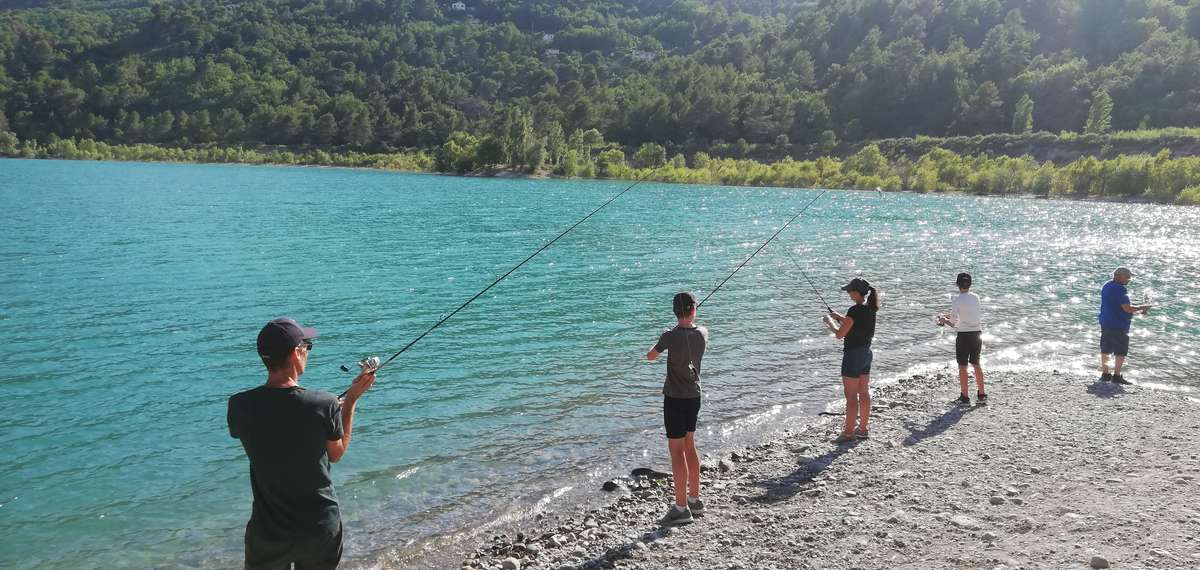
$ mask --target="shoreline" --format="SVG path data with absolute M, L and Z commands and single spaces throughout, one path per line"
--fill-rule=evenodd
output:
M 1059 194 L 1046 195 L 1025 193 L 974 193 L 964 190 L 929 192 L 921 192 L 909 189 L 890 190 L 844 187 L 803 187 L 743 184 L 716 182 L 694 182 L 657 180 L 652 178 L 568 177 L 545 171 L 530 173 L 523 170 L 507 168 L 460 173 L 431 170 L 412 170 L 375 166 L 305 163 L 249 162 L 227 161 L 216 162 L 181 160 L 164 160 L 104 158 L 93 159 L 46 156 L 46 157 L 0 156 L 0 160 L 33 160 L 159 164 L 184 164 L 339 169 L 470 178 L 490 178 L 519 180 L 603 181 L 672 184 L 686 186 L 703 185 L 742 188 L 793 190 L 797 189 L 857 192 L 881 192 L 885 194 L 895 194 L 937 196 L 965 196 L 1077 202 L 1156 205 L 1189 207 L 1194 204 L 1157 201 L 1139 196 L 1078 196 Z
M 665 449 L 641 475 L 611 479 L 612 493 L 591 489 L 596 508 L 566 513 L 566 506 L 524 523 L 521 530 L 494 536 L 463 557 L 462 568 L 778 568 L 973 567 L 1006 568 L 1071 567 L 1194 567 L 1200 564 L 1200 509 L 1179 504 L 1200 489 L 1200 440 L 1188 435 L 1200 431 L 1200 401 L 1185 394 L 1133 385 L 1125 388 L 1058 371 L 997 372 L 988 377 L 990 405 L 961 407 L 949 403 L 957 392 L 956 372 L 949 367 L 937 373 L 916 375 L 873 388 L 872 438 L 839 448 L 831 443 L 841 419 L 824 416 L 806 426 L 783 430 L 765 442 L 711 456 L 702 454 L 702 493 L 708 512 L 690 525 L 662 530 L 656 522 L 673 500 L 666 466 Z

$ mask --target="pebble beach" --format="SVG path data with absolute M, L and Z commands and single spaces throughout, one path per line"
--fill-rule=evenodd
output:
M 989 404 L 962 406 L 950 402 L 957 394 L 957 372 L 948 369 L 873 389 L 872 438 L 847 445 L 833 445 L 842 418 L 828 416 L 754 446 L 704 456 L 702 481 L 706 512 L 689 525 L 661 529 L 656 522 L 672 500 L 665 447 L 657 463 L 605 482 L 598 508 L 545 515 L 510 533 L 498 534 L 465 557 L 462 568 L 510 569 L 671 568 L 689 569 L 828 568 L 1200 568 L 1200 437 L 1200 400 L 1188 393 L 1110 384 L 1066 372 L 1000 372 L 988 377 Z

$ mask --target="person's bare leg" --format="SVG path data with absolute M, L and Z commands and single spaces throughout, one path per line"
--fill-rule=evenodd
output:
M 869 374 L 865 374 L 859 377 L 859 394 L 858 398 L 859 404 L 859 429 L 864 432 L 868 432 L 868 426 L 870 417 L 871 401 L 869 386 Z
M 672 469 L 675 491 L 676 506 L 683 507 L 687 506 L 686 497 L 686 493 L 687 483 L 689 479 L 689 472 L 685 450 L 685 437 L 678 438 L 668 438 L 668 445 L 671 458 Z
M 968 387 L 968 374 L 966 365 L 958 365 L 959 372 L 960 394 L 963 396 L 969 396 Z
M 843 377 L 844 394 L 846 399 L 845 424 L 842 436 L 852 437 L 854 433 L 854 429 L 858 408 L 858 378 Z
M 1101 352 L 1100 357 L 1101 368 L 1102 374 L 1109 374 L 1107 354 Z
M 981 363 L 976 363 L 972 366 L 974 367 L 975 379 L 977 390 L 977 394 L 986 394 L 985 387 L 985 378 Z
M 1126 357 L 1121 355 L 1115 355 L 1115 362 L 1113 371 L 1113 375 L 1120 375 L 1123 365 L 1125 361 Z
M 688 432 L 684 439 L 685 441 L 684 446 L 685 458 L 687 462 L 688 474 L 688 484 L 687 495 L 695 499 L 700 498 L 700 460 L 695 446 L 694 437 L 694 432 Z

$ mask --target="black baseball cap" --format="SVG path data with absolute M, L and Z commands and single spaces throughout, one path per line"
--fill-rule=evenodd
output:
M 970 287 L 972 283 L 972 279 L 971 275 L 965 272 L 957 274 L 956 281 L 956 285 L 960 287 Z
M 272 320 L 263 327 L 257 338 L 257 347 L 259 355 L 264 358 L 283 358 L 303 342 L 318 337 L 316 329 L 309 327 L 304 327 L 292 318 L 283 317 Z
M 859 278 L 853 278 L 849 283 L 841 288 L 842 291 L 855 291 L 865 295 L 869 292 L 871 286 L 865 279 Z
M 673 299 L 673 312 L 678 316 L 682 316 L 688 313 L 692 308 L 697 306 L 698 304 L 696 297 L 691 292 L 680 292 L 675 295 Z

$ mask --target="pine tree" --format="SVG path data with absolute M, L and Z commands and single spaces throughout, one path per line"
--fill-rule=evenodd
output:
M 1111 120 L 1113 108 L 1113 102 L 1106 90 L 1098 89 L 1093 96 L 1093 100 L 1085 128 L 1085 134 L 1092 134 L 1102 135 L 1110 133 L 1111 128 Z
M 1023 134 L 1032 132 L 1033 128 L 1033 112 L 1034 104 L 1032 98 L 1026 93 L 1017 103 L 1014 111 L 1012 128 L 1012 132 L 1016 134 Z

